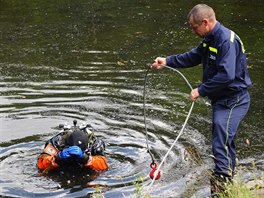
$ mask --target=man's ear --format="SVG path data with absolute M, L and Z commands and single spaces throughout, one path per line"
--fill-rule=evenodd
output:
M 203 22 L 205 26 L 208 26 L 209 22 L 209 20 L 205 18 L 201 21 Z

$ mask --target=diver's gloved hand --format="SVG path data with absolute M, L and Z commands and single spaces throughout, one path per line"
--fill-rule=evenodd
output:
M 70 147 L 63 149 L 59 154 L 59 158 L 63 160 L 73 157 L 80 158 L 82 158 L 83 154 L 83 153 L 80 147 L 76 146 L 70 146 Z

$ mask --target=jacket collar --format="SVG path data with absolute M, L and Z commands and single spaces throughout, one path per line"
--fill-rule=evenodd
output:
M 210 40 L 213 36 L 214 38 L 214 36 L 219 29 L 221 25 L 220 24 L 217 20 L 217 22 L 215 26 L 204 38 L 205 42 L 211 41 Z

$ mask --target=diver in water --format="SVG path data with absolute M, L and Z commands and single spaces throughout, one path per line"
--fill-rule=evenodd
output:
M 74 126 L 68 126 L 60 125 L 60 128 L 63 128 L 63 131 L 53 137 L 46 142 L 44 150 L 38 157 L 37 166 L 40 170 L 52 170 L 57 168 L 61 168 L 66 166 L 73 167 L 82 167 L 98 171 L 102 171 L 108 169 L 107 160 L 104 154 L 105 148 L 105 143 L 98 138 L 94 136 L 93 129 L 90 125 L 82 125 L 77 128 L 77 121 L 73 120 Z

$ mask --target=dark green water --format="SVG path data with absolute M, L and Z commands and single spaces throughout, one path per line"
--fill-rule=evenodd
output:
M 135 181 L 144 176 L 143 185 L 148 186 L 151 182 L 148 177 L 150 158 L 146 149 L 142 102 L 144 79 L 147 63 L 151 63 L 155 57 L 184 52 L 199 44 L 200 38 L 193 35 L 186 21 L 186 16 L 189 11 L 198 1 L 150 1 L 144 0 L 122 1 L 61 1 L 36 1 L 0 0 L 0 88 L 1 92 L 0 99 L 0 195 L 15 197 L 72 197 L 93 196 L 97 190 L 96 186 L 100 187 L 105 197 L 125 197 L 135 196 Z M 207 1 L 215 10 L 219 21 L 236 32 L 242 39 L 246 49 L 250 74 L 253 84 L 250 90 L 252 101 L 250 111 L 241 124 L 237 137 L 237 146 L 239 165 L 247 170 L 241 173 L 245 181 L 253 177 L 252 172 L 263 175 L 264 165 L 263 157 L 264 144 L 263 110 L 264 84 L 263 79 L 264 69 L 263 34 L 264 26 L 262 4 L 261 0 L 249 1 Z M 150 191 L 151 197 L 204 197 L 209 195 L 209 183 L 205 172 L 214 165 L 210 159 L 211 113 L 207 98 L 202 98 L 196 104 L 185 131 L 162 168 L 163 173 L 162 178 L 154 184 L 155 188 Z M 58 132 L 57 126 L 61 123 L 71 123 L 73 119 L 91 123 L 96 130 L 97 135 L 102 137 L 107 143 L 107 152 L 110 168 L 106 173 L 89 175 L 56 173 L 39 177 L 36 165 L 36 158 L 43 148 L 44 142 Z M 150 73 L 147 95 L 147 105 L 150 145 L 157 161 L 160 162 L 179 132 L 190 107 L 188 98 L 189 88 L 177 73 L 167 70 Z M 194 68 L 182 70 L 193 86 L 198 85 L 201 80 L 201 66 Z M 186 148 L 194 147 L 201 157 L 198 164 L 186 157 Z M 248 139 L 250 144 L 245 144 Z M 250 165 L 255 161 L 255 166 Z

